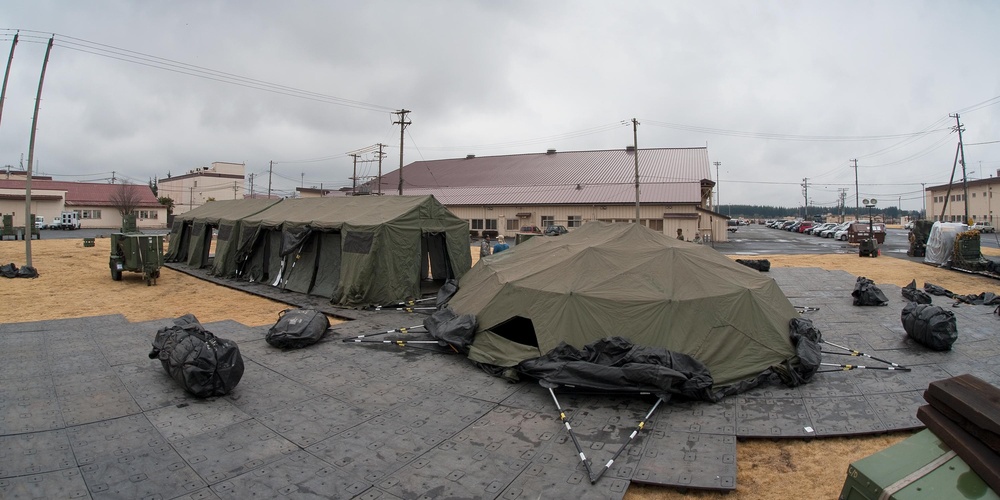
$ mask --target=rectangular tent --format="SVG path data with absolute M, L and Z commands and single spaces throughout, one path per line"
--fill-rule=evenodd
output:
M 208 265 L 213 231 L 219 228 L 219 236 L 216 246 L 216 256 L 228 250 L 228 237 L 236 221 L 259 212 L 279 202 L 279 199 L 239 199 L 233 200 L 210 201 L 199 207 L 176 217 L 173 222 L 169 236 L 169 249 L 165 257 L 166 262 L 186 262 L 189 266 L 199 268 Z
M 225 231 L 228 240 L 239 243 L 224 253 L 217 251 L 212 273 L 329 298 L 333 303 L 352 306 L 390 303 L 420 296 L 420 282 L 428 278 L 440 281 L 460 277 L 471 268 L 470 240 L 467 221 L 456 217 L 433 197 L 429 196 L 371 196 L 286 199 L 258 213 L 241 218 L 229 231 L 224 224 L 220 228 L 220 244 Z

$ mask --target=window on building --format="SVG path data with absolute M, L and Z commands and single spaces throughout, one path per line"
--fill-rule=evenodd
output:
M 567 224 L 567 228 L 576 228 L 582 226 L 582 216 L 578 215 L 572 215 L 568 217 Z
M 975 198 L 976 197 L 976 193 L 974 191 L 972 194 L 972 198 Z
M 554 216 L 548 215 L 543 215 L 540 217 L 541 221 L 541 226 L 544 228 L 549 226 L 554 225 L 555 219 L 554 221 Z
M 520 220 L 515 218 L 516 219 L 507 219 L 506 222 L 506 229 L 509 231 L 515 231 L 519 230 L 520 226 L 519 227 Z
M 497 230 L 497 219 L 485 219 L 485 229 L 488 230 Z
M 663 219 L 648 219 L 648 225 L 649 229 L 656 231 L 663 232 Z
M 484 229 L 484 220 L 482 219 L 472 219 L 470 222 L 470 226 L 472 230 L 480 230 Z

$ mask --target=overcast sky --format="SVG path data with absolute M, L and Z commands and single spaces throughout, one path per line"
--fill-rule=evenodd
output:
M 853 159 L 857 158 L 861 197 L 877 197 L 881 206 L 921 209 L 921 186 L 948 182 L 958 140 L 950 114 L 961 113 L 969 178 L 996 176 L 1000 165 L 1000 2 L 918 1 L 835 2 L 595 1 L 173 1 L 167 2 L 6 0 L 0 12 L 0 53 L 7 56 L 15 31 L 20 30 L 0 125 L 0 165 L 20 166 L 27 161 L 32 112 L 47 38 L 56 34 L 43 89 L 35 151 L 36 169 L 59 180 L 109 181 L 112 175 L 139 183 L 222 161 L 246 163 L 248 173 L 256 173 L 255 191 L 266 190 L 268 163 L 275 160 L 272 190 L 287 195 L 298 185 L 331 187 L 351 185 L 352 151 L 386 143 L 385 172 L 399 168 L 399 132 L 392 110 L 409 109 L 403 162 L 455 157 L 619 148 L 632 143 L 631 117 L 638 119 L 639 148 L 707 147 L 712 162 L 719 162 L 720 202 L 797 207 L 803 203 L 802 180 L 808 178 L 810 203 L 834 207 L 840 189 L 847 189 L 848 207 L 855 203 Z M 373 163 L 362 163 L 359 175 L 374 175 Z

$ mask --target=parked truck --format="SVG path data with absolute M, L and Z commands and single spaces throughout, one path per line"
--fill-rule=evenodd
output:
M 60 224 L 59 228 L 66 230 L 73 230 L 81 228 L 81 224 L 78 213 L 70 211 L 71 212 L 62 212 L 60 218 Z

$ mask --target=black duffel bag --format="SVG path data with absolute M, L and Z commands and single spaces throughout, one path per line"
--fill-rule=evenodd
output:
M 319 311 L 311 309 L 287 309 L 279 313 L 279 319 L 268 331 L 265 338 L 266 342 L 272 346 L 285 349 L 304 347 L 318 342 L 329 328 L 329 319 Z
M 888 304 L 888 299 L 881 290 L 880 288 L 875 285 L 873 281 L 864 277 L 858 277 L 856 283 L 854 291 L 852 292 L 853 300 L 853 305 L 858 306 L 884 306 Z
M 149 355 L 149 359 L 159 359 L 167 373 L 187 391 L 197 397 L 209 397 L 226 395 L 235 388 L 241 379 L 244 372 L 244 364 L 238 347 L 235 342 L 217 337 L 203 327 L 193 315 L 187 314 L 174 320 L 174 326 L 163 328 L 158 331 L 152 344 L 153 348 Z
M 901 315 L 902 324 L 908 336 L 920 344 L 937 351 L 944 351 L 949 350 L 958 337 L 956 319 L 953 312 L 937 306 L 909 302 L 903 309 Z

